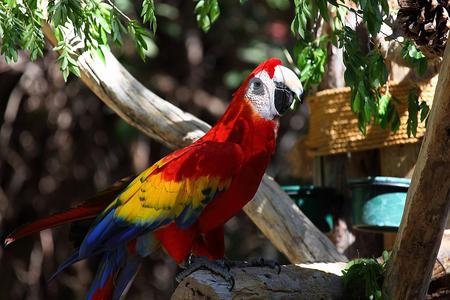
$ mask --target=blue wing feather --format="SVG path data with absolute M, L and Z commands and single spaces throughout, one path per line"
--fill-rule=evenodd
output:
M 114 282 L 119 272 L 124 265 L 127 257 L 127 251 L 126 247 L 122 246 L 117 248 L 113 251 L 108 251 L 104 254 L 101 262 L 98 268 L 95 279 L 92 283 L 86 299 L 90 300 L 99 299 L 109 299 L 113 292 L 114 288 Z
M 127 258 L 126 264 L 121 271 L 119 277 L 116 282 L 114 291 L 112 299 L 115 300 L 121 299 L 124 294 L 126 294 L 142 264 L 142 258 L 137 256 L 133 255 Z

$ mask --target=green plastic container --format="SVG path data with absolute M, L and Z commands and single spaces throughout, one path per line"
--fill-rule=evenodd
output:
M 353 227 L 356 229 L 377 232 L 396 232 L 400 225 L 407 193 L 410 183 L 409 179 L 390 177 L 371 177 L 362 179 L 349 181 L 349 186 L 352 191 L 352 213 Z
M 341 199 L 334 189 L 330 188 L 316 187 L 312 185 L 306 185 L 302 186 L 298 185 L 290 185 L 288 186 L 282 186 L 283 190 L 290 196 L 303 212 L 313 223 L 319 229 L 324 232 L 328 232 L 332 230 L 333 226 L 333 215 L 335 215 L 335 210 L 340 204 Z

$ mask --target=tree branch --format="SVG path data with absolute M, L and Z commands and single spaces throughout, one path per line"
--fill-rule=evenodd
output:
M 450 83 L 450 47 L 447 43 L 441 68 L 425 137 L 420 151 L 410 187 L 408 191 L 406 203 L 400 228 L 388 266 L 383 289 L 387 299 L 424 299 L 425 297 L 445 226 L 450 207 L 450 94 L 448 90 Z
M 200 270 L 183 280 L 173 294 L 170 300 L 185 300 L 210 299 L 214 300 L 237 299 L 292 299 L 299 300 L 322 299 L 341 299 L 343 296 L 343 287 L 341 279 L 342 271 L 345 267 L 347 263 L 331 263 L 323 264 L 298 265 L 283 266 L 279 275 L 274 269 L 258 267 L 246 268 L 232 268 L 231 272 L 233 273 L 235 280 L 235 287 L 230 291 L 228 283 L 224 281 L 221 277 L 205 270 Z
M 149 136 L 174 149 L 184 147 L 200 137 L 209 130 L 210 126 L 204 122 L 164 100 L 147 89 L 132 76 L 116 59 L 110 52 L 105 53 L 106 65 L 99 59 L 92 59 L 88 53 L 80 55 L 78 62 L 82 80 L 100 99 L 128 123 L 137 128 Z M 286 255 L 291 262 L 295 263 L 316 262 L 320 261 L 325 262 L 346 261 L 345 257 L 337 252 L 335 247 L 328 238 L 315 227 L 273 180 L 265 175 L 263 181 L 254 199 L 244 209 L 247 214 L 280 251 Z M 56 40 L 50 27 L 45 23 L 44 33 L 48 40 L 54 44 Z
M 205 270 L 197 271 L 187 277 L 180 283 L 172 296 L 171 300 L 198 299 L 223 300 L 228 299 L 240 299 L 244 300 L 259 299 L 346 299 L 341 280 L 342 270 L 346 267 L 346 263 L 320 263 L 283 266 L 279 275 L 275 270 L 268 268 L 231 268 L 235 279 L 235 287 L 230 292 L 228 283 L 221 277 Z M 437 259 L 434 264 L 432 282 L 428 291 L 427 299 L 442 299 L 450 293 L 449 281 L 450 277 L 450 230 L 447 230 L 444 235 Z

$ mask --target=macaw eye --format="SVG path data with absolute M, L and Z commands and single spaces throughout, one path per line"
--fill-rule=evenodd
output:
M 260 94 L 258 95 L 264 94 L 264 92 L 263 83 L 261 79 L 255 77 L 251 80 L 250 85 L 251 88 L 255 94 Z

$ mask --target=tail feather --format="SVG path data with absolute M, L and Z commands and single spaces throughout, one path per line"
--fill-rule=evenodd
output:
M 126 265 L 123 268 L 116 283 L 113 294 L 112 299 L 115 300 L 123 299 L 123 298 L 127 293 L 131 285 L 141 266 L 142 262 L 142 258 L 134 255 L 130 255 L 127 259 Z
M 49 280 L 50 281 L 54 279 L 57 275 L 63 271 L 72 264 L 81 260 L 79 256 L 79 251 L 77 250 L 60 265 L 57 270 L 51 277 Z
M 117 182 L 112 186 L 106 190 L 99 193 L 84 202 L 78 206 L 67 210 L 63 212 L 54 214 L 31 223 L 27 224 L 8 235 L 4 242 L 4 246 L 6 246 L 21 238 L 36 232 L 42 231 L 42 230 L 82 220 L 96 217 L 101 212 L 113 201 L 119 192 L 131 182 L 133 178 L 126 178 Z
M 86 299 L 89 300 L 111 300 L 114 292 L 115 282 L 117 277 L 121 269 L 124 265 L 126 260 L 126 247 L 119 247 L 113 251 L 109 251 L 104 254 L 101 262 L 99 266 L 95 277 L 92 283 Z
M 107 300 L 111 299 L 113 293 L 114 287 L 114 278 L 115 274 L 111 274 L 109 278 L 107 280 L 102 286 L 96 287 L 94 291 L 88 295 L 86 299 L 89 300 Z
M 89 254 L 91 255 L 85 256 L 80 256 L 80 254 L 79 249 L 78 249 L 61 264 L 58 267 L 57 271 L 50 277 L 49 281 L 53 280 L 57 275 L 67 269 L 68 267 L 77 262 L 85 259 L 89 257 L 98 255 L 102 252 L 102 248 L 96 252 Z
M 42 230 L 81 220 L 95 217 L 98 214 L 109 204 L 107 203 L 97 203 L 93 204 L 87 203 L 78 207 L 72 208 L 66 211 L 49 216 L 43 218 L 31 223 L 27 224 L 10 234 L 4 241 L 4 245 L 7 246 L 19 239 L 36 232 L 42 231 Z

